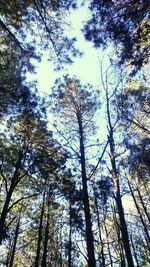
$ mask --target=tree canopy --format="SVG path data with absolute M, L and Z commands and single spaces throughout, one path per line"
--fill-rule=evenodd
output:
M 150 235 L 149 191 L 150 159 L 149 155 L 150 149 L 149 126 L 150 104 L 148 75 L 149 37 L 149 6 L 148 1 L 127 0 L 123 1 L 99 0 L 82 1 L 48 0 L 15 0 L 7 1 L 1 0 L 0 5 L 0 26 L 1 30 L 0 41 L 1 48 L 0 55 L 0 166 L 0 267 L 125 267 L 148 267 L 150 263 L 149 253 Z M 86 66 L 86 72 L 89 77 L 83 77 L 82 58 L 75 63 L 73 58 L 81 54 L 75 47 L 76 40 L 80 51 L 80 45 L 85 44 L 85 52 L 84 57 L 91 53 L 90 60 Z M 48 54 L 48 59 L 55 70 L 55 75 L 49 69 L 50 85 L 44 86 L 47 76 L 47 70 L 42 62 Z M 40 71 L 36 76 L 37 81 L 34 80 L 38 62 L 43 68 L 43 88 L 39 90 Z M 86 17 L 85 21 L 82 26 L 83 30 L 76 36 L 81 20 L 76 14 L 80 14 L 80 7 Z M 92 81 L 96 64 L 98 64 L 99 76 Z M 66 63 L 77 66 L 78 77 L 76 73 L 76 68 L 66 68 Z M 90 49 L 86 41 L 93 41 L 94 46 Z M 87 20 L 87 6 L 92 17 Z M 54 75 L 56 79 L 53 86 L 52 82 Z M 87 40 L 83 39 L 83 31 L 85 36 Z M 32 78 L 29 82 L 29 72 Z M 101 47 L 106 49 L 107 55 Z M 67 17 L 74 12 L 72 17 Z
M 148 1 L 127 0 L 123 1 L 114 1 L 110 0 L 106 1 L 101 0 L 99 1 L 95 0 L 90 2 L 91 19 L 85 23 L 84 28 L 84 32 L 86 39 L 93 42 L 96 48 L 101 47 L 105 47 L 112 43 L 116 52 L 118 59 L 119 64 L 129 64 L 133 67 L 132 70 L 134 73 L 141 68 L 144 64 L 148 62 L 149 58 L 149 36 L 150 20 L 149 16 L 150 8 Z

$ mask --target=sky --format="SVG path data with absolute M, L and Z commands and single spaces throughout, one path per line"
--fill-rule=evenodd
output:
M 67 37 L 77 37 L 77 42 L 76 46 L 83 52 L 83 56 L 74 59 L 74 63 L 71 65 L 65 65 L 64 70 L 59 72 L 54 70 L 55 66 L 54 66 L 53 62 L 48 61 L 48 54 L 46 51 L 43 53 L 43 57 L 41 62 L 37 64 L 36 71 L 36 75 L 28 74 L 27 79 L 28 81 L 37 80 L 37 87 L 40 95 L 49 94 L 51 93 L 51 88 L 54 84 L 56 78 L 61 77 L 67 73 L 71 76 L 76 76 L 81 82 L 83 84 L 89 83 L 93 85 L 93 87 L 101 91 L 100 66 L 100 60 L 104 55 L 103 64 L 103 68 L 106 69 L 109 65 L 109 61 L 110 49 L 103 51 L 99 49 L 95 49 L 91 43 L 86 41 L 81 30 L 83 26 L 83 22 L 87 20 L 89 16 L 90 16 L 88 12 L 88 8 L 84 6 L 79 9 L 74 11 L 68 17 L 68 19 L 71 23 L 71 28 L 67 30 Z M 100 125 L 100 129 L 98 131 L 97 137 L 101 142 L 107 139 L 107 132 L 105 116 L 105 109 L 103 106 L 101 110 L 97 115 L 96 123 Z M 123 202 L 126 208 L 132 208 L 131 201 L 130 197 L 123 197 Z M 49 115 L 49 120 L 51 120 L 51 115 Z
M 71 65 L 65 65 L 63 71 L 58 72 L 54 71 L 54 64 L 48 61 L 48 54 L 46 51 L 43 53 L 43 57 L 41 62 L 37 64 L 36 71 L 36 75 L 28 74 L 27 78 L 30 82 L 35 79 L 38 81 L 37 87 L 39 91 L 44 93 L 49 93 L 50 89 L 54 84 L 56 78 L 61 77 L 66 74 L 69 73 L 70 76 L 76 76 L 83 84 L 90 83 L 95 87 L 99 86 L 100 82 L 100 75 L 99 60 L 103 54 L 100 49 L 96 50 L 91 43 L 86 41 L 81 30 L 83 26 L 83 22 L 89 17 L 88 8 L 84 6 L 77 10 L 72 11 L 70 15 L 68 15 L 68 20 L 72 24 L 70 28 L 67 28 L 67 37 L 76 37 L 77 39 L 76 47 L 78 47 L 83 54 L 83 57 L 74 58 L 74 63 Z M 107 66 L 107 57 L 106 55 L 104 62 Z
M 43 96 L 51 93 L 51 89 L 54 85 L 55 80 L 59 77 L 63 77 L 63 75 L 68 74 L 71 76 L 76 76 L 80 80 L 82 84 L 90 83 L 96 89 L 102 90 L 100 84 L 101 84 L 100 77 L 100 67 L 99 60 L 105 55 L 103 62 L 103 66 L 104 68 L 108 66 L 108 59 L 107 55 L 108 51 L 103 52 L 102 50 L 94 48 L 92 43 L 85 40 L 84 36 L 81 30 L 83 26 L 83 22 L 87 20 L 90 16 L 90 13 L 88 11 L 88 5 L 84 5 L 84 7 L 81 6 L 78 10 L 71 11 L 71 14 L 69 14 L 67 20 L 71 22 L 71 27 L 66 29 L 67 33 L 67 37 L 77 37 L 76 47 L 80 49 L 81 52 L 83 52 L 83 56 L 81 57 L 74 58 L 74 63 L 70 65 L 65 65 L 63 71 L 54 71 L 55 66 L 54 66 L 53 62 L 48 61 L 48 52 L 45 51 L 43 54 L 42 61 L 36 65 L 36 75 L 30 74 L 27 75 L 27 80 L 30 81 L 37 80 L 37 88 L 41 96 Z M 98 119 L 97 120 L 99 125 L 99 117 L 101 116 L 101 130 L 96 138 L 102 139 L 106 139 L 106 125 L 104 111 L 103 109 L 100 116 L 98 113 L 97 115 Z M 51 116 L 49 113 L 49 119 Z

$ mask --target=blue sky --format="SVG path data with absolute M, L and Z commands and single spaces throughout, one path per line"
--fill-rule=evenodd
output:
M 68 16 L 67 20 L 71 22 L 71 27 L 66 29 L 68 37 L 76 37 L 77 39 L 76 47 L 78 47 L 83 54 L 83 56 L 74 59 L 74 63 L 71 65 L 65 65 L 63 71 L 57 72 L 54 71 L 54 66 L 52 62 L 48 61 L 48 52 L 45 51 L 41 62 L 37 64 L 36 75 L 30 74 L 27 76 L 29 81 L 36 79 L 38 83 L 37 87 L 41 93 L 42 92 L 49 93 L 51 88 L 54 84 L 55 79 L 62 76 L 67 73 L 71 76 L 76 75 L 78 79 L 80 79 L 83 84 L 87 83 L 91 83 L 94 87 L 100 85 L 100 75 L 99 62 L 99 58 L 101 58 L 103 53 L 100 49 L 98 50 L 92 47 L 92 43 L 86 41 L 81 30 L 83 23 L 89 16 L 88 10 L 85 6 L 77 10 L 71 12 Z M 107 60 L 103 62 L 107 62 Z
M 66 74 L 73 76 L 75 75 L 80 80 L 82 84 L 91 83 L 94 89 L 98 89 L 102 91 L 100 84 L 101 84 L 100 73 L 100 65 L 99 61 L 104 55 L 106 55 L 103 61 L 103 69 L 107 68 L 108 64 L 108 59 L 107 54 L 109 50 L 103 52 L 102 50 L 94 48 L 92 43 L 86 41 L 83 34 L 81 30 L 83 26 L 83 22 L 87 20 L 90 15 L 88 11 L 87 5 L 71 12 L 65 20 L 71 22 L 71 27 L 66 29 L 67 35 L 69 37 L 77 37 L 76 47 L 78 47 L 83 54 L 83 57 L 78 57 L 74 59 L 74 63 L 71 65 L 65 65 L 63 71 L 58 72 L 54 71 L 55 66 L 54 66 L 53 62 L 48 61 L 48 52 L 44 51 L 41 63 L 37 63 L 36 71 L 36 75 L 30 74 L 27 75 L 27 79 L 30 81 L 37 80 L 37 87 L 41 95 L 50 94 L 56 78 L 61 77 Z M 97 136 L 102 142 L 102 139 L 106 139 L 107 135 L 104 107 L 103 107 L 101 111 L 97 113 L 96 120 L 98 127 L 100 124 L 100 129 Z M 51 118 L 51 114 L 49 114 L 49 118 Z

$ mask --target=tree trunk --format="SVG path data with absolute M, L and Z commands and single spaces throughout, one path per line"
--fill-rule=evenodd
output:
M 147 216 L 147 218 L 149 222 L 150 225 L 150 217 L 147 210 L 142 197 L 140 192 L 137 186 L 137 190 L 139 197 L 141 203 L 146 216 Z
M 71 200 L 71 196 L 70 194 L 69 209 L 69 216 L 70 214 L 69 223 L 69 238 L 68 253 L 68 267 L 72 267 L 71 251 L 72 249 L 72 209 Z
M 13 267 L 13 265 L 15 253 L 17 241 L 19 231 L 20 221 L 20 216 L 16 227 L 16 229 L 15 234 L 13 247 L 11 256 L 10 260 L 9 267 Z
M 110 266 L 113 267 L 113 262 L 111 253 L 110 248 L 109 241 L 109 237 L 106 225 L 104 222 L 105 233 L 106 232 L 107 243 L 108 251 L 110 262 Z
M 101 232 L 100 222 L 99 213 L 98 205 L 96 195 L 95 197 L 95 202 L 96 212 L 98 225 L 99 235 L 99 237 L 101 245 L 101 251 L 102 265 L 103 267 L 107 266 L 105 264 L 105 257 L 104 253 L 103 242 Z
M 134 256 L 136 263 L 136 267 L 140 267 L 138 260 L 138 258 L 136 252 L 136 251 L 132 237 L 132 234 L 131 237 L 131 242 L 134 254 Z
M 150 242 L 150 237 L 145 223 L 140 210 L 139 206 L 137 202 L 133 191 L 130 183 L 128 179 L 127 179 L 130 191 L 133 199 L 134 203 L 139 215 L 141 222 L 143 226 L 146 238 L 148 241 L 149 244 Z
M 45 230 L 44 240 L 43 249 L 43 253 L 42 258 L 41 267 L 46 267 L 47 263 L 47 252 L 48 248 L 49 232 L 49 228 L 50 212 L 50 189 L 49 190 L 48 196 L 47 207 L 47 218 Z
M 113 204 L 114 215 L 113 213 L 114 218 L 115 226 L 116 224 L 116 229 L 118 240 L 119 247 L 118 248 L 120 256 L 120 265 L 121 267 L 125 267 L 125 263 L 124 248 L 122 242 L 120 227 L 120 225 L 118 225 L 116 213 L 116 210 Z
M 1 244 L 4 237 L 6 233 L 5 232 L 5 221 L 7 216 L 9 204 L 10 204 L 11 199 L 14 188 L 13 185 L 11 185 L 6 197 L 6 198 L 3 208 L 1 215 L 0 222 L 0 244 Z
M 63 233 L 62 235 L 62 230 L 63 220 L 62 222 L 63 218 L 61 213 L 60 219 L 61 217 L 60 227 L 61 225 L 59 234 L 60 246 L 60 250 L 59 261 L 60 263 L 59 262 L 60 267 L 63 267 L 63 248 L 62 239 Z
M 126 257 L 127 258 L 128 266 L 129 267 L 134 267 L 134 265 L 131 250 L 129 241 L 129 237 L 126 223 L 122 203 L 120 191 L 119 178 L 116 165 L 115 152 L 115 145 L 113 133 L 114 130 L 112 125 L 110 111 L 110 102 L 109 104 L 110 98 L 108 94 L 108 89 L 106 84 L 105 92 L 106 90 L 106 101 L 108 125 L 108 129 L 109 133 L 108 140 L 110 148 L 110 158 L 112 169 L 112 175 L 114 186 L 115 192 L 115 196 L 118 213 L 119 217 L 121 230 L 122 238 L 123 243 Z
M 114 153 L 114 145 L 113 134 L 114 133 L 110 132 L 109 140 L 110 148 L 111 155 L 109 156 L 111 157 L 112 173 L 114 185 L 116 202 L 118 212 L 120 223 L 122 238 L 123 243 L 126 256 L 128 264 L 129 267 L 134 267 L 131 250 L 130 246 L 129 239 L 126 222 L 125 219 L 124 212 L 122 204 L 121 196 L 120 191 L 119 178 L 117 174 L 117 170 L 116 165 Z
M 13 175 L 11 180 L 11 184 L 9 189 L 7 193 L 6 199 L 3 207 L 0 219 L 0 244 L 1 244 L 3 239 L 5 235 L 5 223 L 8 211 L 9 206 L 13 192 L 17 185 L 19 181 L 18 174 L 19 169 L 21 165 L 21 161 L 23 156 L 21 151 L 18 158 L 18 160 L 15 167 L 16 167 Z
M 39 267 L 40 253 L 41 245 L 42 237 L 43 221 L 44 210 L 45 200 L 45 189 L 44 191 L 43 200 L 41 212 L 40 219 L 39 227 L 38 231 L 38 235 L 37 250 L 36 255 L 35 262 L 34 266 L 37 267 Z
M 11 244 L 12 240 L 7 241 L 9 242 L 8 247 L 8 251 L 6 261 L 6 267 L 9 267 L 10 258 L 11 258 L 12 245 Z
M 44 244 L 43 253 L 41 266 L 44 267 L 46 267 L 47 257 L 47 250 L 49 235 L 49 216 L 47 216 L 47 221 L 45 231 L 44 240 Z
M 81 159 L 80 157 L 81 163 L 82 182 L 83 190 L 83 204 L 84 208 L 85 218 L 86 230 L 85 228 L 86 236 L 87 247 L 88 259 L 88 266 L 91 267 L 96 267 L 95 255 L 94 250 L 94 243 L 92 230 L 91 215 L 90 211 L 89 200 L 87 184 L 86 170 L 85 163 L 85 155 L 84 140 L 83 136 L 82 119 L 79 113 L 78 116 L 79 129 L 80 139 L 80 149 Z

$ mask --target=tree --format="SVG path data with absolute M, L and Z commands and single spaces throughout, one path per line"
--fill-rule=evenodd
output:
M 44 106 L 42 106 L 42 98 L 39 97 L 37 93 L 36 82 L 27 83 L 23 69 L 23 65 L 20 61 L 17 50 L 15 52 L 16 47 L 8 40 L 6 44 L 3 39 L 0 39 L 1 48 L 0 59 L 0 69 L 1 73 L 0 80 L 0 118 L 2 121 L 6 119 L 6 116 L 15 116 L 24 110 L 33 110 L 37 109 L 44 110 Z
M 126 229 L 128 234 L 128 247 L 130 249 L 131 255 L 134 261 L 133 264 L 142 264 L 143 259 L 149 263 L 148 256 L 149 251 L 148 242 L 149 238 L 148 225 L 149 218 L 148 209 L 148 191 L 149 161 L 148 153 L 149 149 L 149 142 L 148 133 L 149 129 L 147 116 L 149 112 L 147 89 L 140 86 L 138 81 L 128 83 L 128 80 L 124 81 L 119 78 L 125 76 L 121 72 L 119 76 L 115 70 L 115 76 L 114 74 L 110 67 L 109 67 L 101 78 L 105 93 L 106 101 L 106 116 L 108 127 L 108 139 L 110 147 L 109 153 L 111 165 L 107 164 L 108 171 L 112 176 L 112 180 L 114 184 L 114 201 L 117 205 L 113 209 L 113 215 L 116 231 L 112 234 L 117 235 L 118 244 L 115 242 L 116 249 L 115 249 L 120 258 L 120 263 L 124 267 L 126 252 L 124 256 L 125 246 L 123 252 L 122 243 L 124 246 L 124 239 L 122 231 L 124 227 L 117 202 L 121 201 L 126 225 Z M 131 202 L 130 207 L 127 207 L 126 200 Z M 115 175 L 117 175 L 118 182 L 116 179 Z M 132 264 L 130 259 L 127 260 Z
M 103 77 L 102 68 L 101 71 L 101 76 L 102 80 L 103 88 L 105 92 L 106 106 L 107 130 L 108 128 L 108 140 L 110 149 L 109 154 L 110 156 L 111 168 L 110 172 L 112 176 L 112 182 L 113 180 L 115 199 L 118 213 L 120 224 L 120 229 L 122 237 L 122 240 L 128 265 L 129 266 L 134 267 L 134 265 L 131 248 L 130 246 L 129 235 L 123 207 L 121 194 L 121 190 L 120 183 L 121 183 L 119 173 L 119 167 L 117 166 L 116 153 L 117 155 L 115 140 L 114 135 L 116 126 L 118 123 L 118 117 L 117 115 L 115 119 L 116 120 L 112 119 L 111 106 L 110 108 L 111 103 L 111 99 L 115 94 L 116 91 L 118 87 L 118 82 L 117 84 L 113 90 L 113 93 L 109 88 L 108 75 L 108 70 L 106 71 L 105 76 L 106 77 Z
M 68 215 L 69 213 L 69 223 L 68 221 L 69 232 L 67 245 L 68 249 L 68 267 L 71 267 L 72 265 L 72 235 L 73 229 L 72 231 L 73 225 L 73 205 L 75 201 L 74 198 L 75 185 L 75 181 L 73 180 L 73 176 L 70 169 L 65 173 L 65 172 L 63 173 L 62 182 L 60 185 L 60 189 L 61 191 L 64 195 L 67 200 L 69 208 Z
M 34 72 L 35 67 L 33 63 L 32 64 L 30 58 L 40 60 L 42 54 L 41 51 L 45 51 L 47 49 L 49 52 L 49 59 L 55 61 L 55 69 L 62 67 L 63 63 L 72 63 L 72 57 L 77 55 L 78 51 L 74 46 L 75 38 L 69 39 L 64 35 L 64 28 L 69 25 L 64 19 L 65 14 L 69 12 L 70 8 L 76 8 L 76 1 L 57 1 L 37 0 L 18 2 L 20 1 L 13 1 L 9 2 L 2 0 L 0 4 L 0 16 L 1 14 L 0 25 L 1 32 L 0 41 L 1 48 L 0 55 L 0 69 L 1 73 L 0 84 L 0 115 L 3 115 L 7 111 L 13 112 L 10 108 L 15 106 L 22 100 L 22 96 L 26 95 L 24 84 L 25 76 L 26 71 Z
M 149 244 L 148 246 L 150 236 L 149 235 L 148 227 L 150 220 L 148 209 L 149 201 L 148 197 L 149 193 L 149 156 L 149 127 L 148 123 L 149 107 L 149 97 L 147 92 L 148 88 L 143 85 L 140 80 L 133 80 L 131 84 L 129 81 L 125 87 L 119 95 L 115 105 L 119 105 L 119 111 L 122 121 L 122 126 L 124 130 L 124 147 L 127 149 L 128 153 L 127 157 L 123 160 L 122 164 L 125 169 L 126 167 L 126 178 L 135 207 L 135 213 L 137 217 L 137 221 L 139 229 L 142 233 L 143 240 L 137 241 L 143 243 L 143 249 L 146 245 L 147 248 L 145 252 L 143 253 L 146 260 L 148 259 L 146 254 L 149 248 Z M 135 239 L 138 240 L 133 234 L 132 239 L 133 244 Z M 139 262 L 142 260 L 140 258 Z
M 93 238 L 91 216 L 89 199 L 88 186 L 88 179 L 86 167 L 85 145 L 88 134 L 88 130 L 92 131 L 94 126 L 93 121 L 93 117 L 98 105 L 95 97 L 90 92 L 86 87 L 82 87 L 77 79 L 72 79 L 67 76 L 64 83 L 59 82 L 58 80 L 55 88 L 53 98 L 55 95 L 54 104 L 54 110 L 55 114 L 58 113 L 62 123 L 66 125 L 64 132 L 67 134 L 63 135 L 66 141 L 66 146 L 68 146 L 72 149 L 80 163 L 81 169 L 82 193 L 82 201 L 84 209 L 85 219 L 85 228 L 87 248 L 88 260 L 88 266 L 92 267 L 96 266 L 95 256 L 94 249 L 94 242 Z M 75 150 L 70 142 L 73 137 L 76 142 L 77 150 Z
M 29 182 L 30 185 L 36 185 L 32 188 L 38 188 L 38 183 L 42 183 L 40 180 L 45 170 L 49 173 L 53 173 L 64 161 L 64 156 L 62 152 L 57 152 L 56 144 L 51 135 L 47 130 L 45 122 L 38 116 L 32 113 L 25 112 L 16 119 L 11 121 L 11 125 L 7 129 L 7 135 L 3 136 L 1 140 L 1 149 L 0 153 L 1 159 L 1 166 L 0 171 L 2 187 L 4 194 L 4 204 L 2 207 L 0 221 L 0 239 L 1 243 L 6 236 L 6 230 L 10 222 L 5 223 L 9 213 L 12 209 L 17 204 L 24 199 L 30 197 L 30 194 L 26 196 L 26 186 Z M 19 199 L 12 199 L 15 191 L 19 185 L 24 192 L 24 196 Z M 40 192 L 36 191 L 32 191 L 32 195 Z
M 133 68 L 132 70 L 134 74 L 146 63 L 148 62 L 149 56 L 149 44 L 148 40 L 149 30 L 149 25 L 150 21 L 149 16 L 150 8 L 148 3 L 146 0 L 138 1 L 137 0 L 115 1 L 109 0 L 105 1 L 101 0 L 100 1 L 94 0 L 90 2 L 90 10 L 92 17 L 84 26 L 84 32 L 86 39 L 93 42 L 96 48 L 101 47 L 105 47 L 112 43 L 118 56 L 119 64 L 130 64 Z
M 2 48 L 0 60 L 0 69 L 1 73 L 0 82 L 0 119 L 4 118 L 4 116 L 9 114 L 11 113 L 15 114 L 24 108 L 26 109 L 30 107 L 30 110 L 33 106 L 33 109 L 36 108 L 39 98 L 36 94 L 35 91 L 35 85 L 34 83 L 26 85 L 28 84 L 25 82 L 25 78 L 22 72 L 22 67 L 19 60 L 17 54 L 13 51 L 14 47 L 12 45 L 9 49 L 5 44 L 1 43 Z
M 34 266 L 37 267 L 39 266 L 40 256 L 41 248 L 42 236 L 43 220 L 44 213 L 45 197 L 45 190 L 46 190 L 44 187 L 43 197 L 41 211 L 38 230 L 38 235 L 37 248 L 35 262 Z
M 15 253 L 17 241 L 18 236 L 19 232 L 20 222 L 20 215 L 19 218 L 17 222 L 15 233 L 14 240 L 13 249 L 12 247 L 12 252 L 9 264 L 9 267 L 12 267 L 13 265 Z
M 102 225 L 106 228 L 106 227 L 105 223 L 107 214 L 107 205 L 108 199 L 111 194 L 112 186 L 109 177 L 102 177 L 101 179 L 96 181 L 93 187 L 94 195 L 94 207 L 97 219 L 98 229 L 100 245 L 99 261 L 102 265 L 103 267 L 107 266 L 107 258 L 105 254 L 105 242 L 103 237 L 104 233 Z M 108 247 L 108 252 L 110 256 L 110 264 L 112 267 L 112 262 L 110 253 L 109 248 L 109 244 Z M 97 173 L 99 174 L 98 170 Z
M 148 136 L 150 132 L 149 130 L 148 119 L 150 111 L 149 108 L 149 97 L 148 90 L 149 92 L 149 87 L 144 85 L 144 83 L 137 79 L 138 80 L 127 81 L 126 85 L 120 93 L 120 95 L 117 100 L 117 104 L 119 107 L 120 111 L 120 115 L 123 121 L 123 126 L 125 122 L 129 128 L 130 126 L 133 132 L 138 136 L 140 134 L 144 137 L 148 137 Z
M 63 28 L 64 24 L 63 15 L 71 8 L 75 8 L 76 4 L 75 1 L 68 1 L 67 3 L 64 1 L 47 1 L 33 0 L 29 1 L 17 2 L 11 1 L 11 9 L 10 4 L 5 1 L 1 1 L 0 7 L 1 13 L 0 25 L 2 32 L 2 39 L 4 44 L 7 44 L 8 41 L 15 46 L 14 50 L 18 55 L 21 61 L 27 65 L 30 69 L 31 65 L 29 61 L 30 57 L 39 57 L 40 54 L 38 48 L 40 44 L 40 52 L 42 47 L 45 49 L 50 48 L 50 59 L 58 57 L 60 62 L 71 62 L 71 55 L 76 54 L 76 49 L 73 48 L 74 39 L 70 40 L 64 36 L 64 32 Z M 70 50 L 70 55 L 68 50 Z

